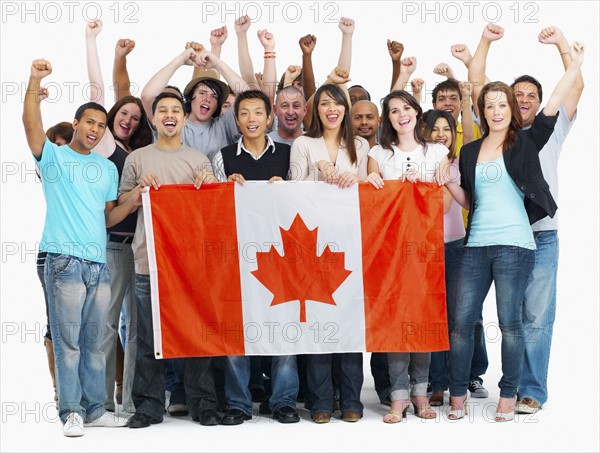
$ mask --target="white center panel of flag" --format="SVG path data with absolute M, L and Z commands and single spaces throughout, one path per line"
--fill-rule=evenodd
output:
M 244 327 L 245 351 L 247 355 L 265 355 L 365 351 L 365 323 L 362 272 L 362 247 L 358 193 L 358 185 L 345 190 L 323 182 L 272 183 L 260 182 L 249 182 L 244 185 L 235 184 L 236 219 L 240 257 L 239 261 Z M 290 235 L 306 239 L 316 234 L 316 243 L 306 240 L 302 243 L 290 242 Z M 289 231 L 286 251 L 281 229 Z M 298 271 L 297 262 L 307 267 L 306 272 Z M 282 276 L 283 282 L 269 283 Z M 331 282 L 328 288 L 322 281 Z M 308 296 L 304 304 L 299 300 Z

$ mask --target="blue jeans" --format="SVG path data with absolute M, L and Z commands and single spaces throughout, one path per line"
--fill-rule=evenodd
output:
M 63 254 L 47 253 L 44 274 L 47 291 L 50 322 L 54 348 L 57 390 L 59 398 L 59 415 L 64 424 L 69 414 L 73 412 L 78 413 L 84 420 L 92 421 L 104 414 L 105 359 L 101 348 L 110 299 L 110 279 L 108 267 L 103 263 L 93 262 L 69 255 Z
M 149 275 L 136 274 L 135 286 L 134 291 L 137 304 L 138 322 L 136 367 L 132 391 L 132 396 L 136 412 L 144 414 L 158 421 L 162 421 L 165 408 L 165 375 L 163 361 L 155 359 L 152 317 L 150 279 Z M 210 363 L 210 357 L 184 358 L 184 383 L 186 395 L 186 403 L 192 419 L 197 420 L 202 410 L 209 409 L 217 409 L 213 378 Z
M 229 409 L 240 409 L 247 415 L 252 415 L 252 400 L 249 386 L 251 371 L 251 356 L 227 356 L 225 370 L 225 394 L 228 401 L 227 405 Z M 299 384 L 296 363 L 296 355 L 273 356 L 271 366 L 271 376 L 272 394 L 269 401 L 270 408 L 273 412 L 285 406 L 295 407 Z
M 510 246 L 489 246 L 487 247 L 465 247 L 457 285 L 457 303 L 450 335 L 450 395 L 459 397 L 466 395 L 469 380 L 475 340 L 475 326 L 482 310 L 483 303 L 493 281 L 495 285 L 497 314 L 502 335 L 501 352 L 503 374 L 499 384 L 501 397 L 510 398 L 515 397 L 521 376 L 524 347 L 524 335 L 522 318 L 523 302 L 526 285 L 534 263 L 535 251 L 523 248 Z
M 553 230 L 534 233 L 537 249 L 535 255 L 535 264 L 526 287 L 523 314 L 523 320 L 525 336 L 525 349 L 522 374 L 519 386 L 519 396 L 532 398 L 541 404 L 545 403 L 548 397 L 547 380 L 552 334 L 556 308 L 556 287 L 559 252 L 559 243 L 557 231 Z
M 135 369 L 137 326 L 137 311 L 133 291 L 135 280 L 134 258 L 131 244 L 107 241 L 107 264 L 110 270 L 111 278 L 111 298 L 102 348 L 105 355 L 106 365 L 105 400 L 105 409 L 115 411 L 115 403 L 116 350 L 119 339 L 118 330 L 122 307 L 125 311 L 126 333 L 126 342 L 124 348 L 123 405 L 126 412 L 133 412 L 134 408 L 131 396 L 131 391 Z
M 461 261 L 463 253 L 463 239 L 445 243 L 445 272 L 447 313 L 449 326 L 451 326 L 453 322 L 457 298 L 457 286 Z M 481 312 L 475 327 L 474 351 L 471 366 L 469 381 L 477 380 L 483 382 L 482 376 L 487 371 L 488 363 L 482 317 Z M 429 372 L 432 391 L 445 391 L 448 387 L 448 376 L 449 370 L 448 365 L 449 355 L 449 351 L 431 352 L 431 358 Z
M 333 354 L 308 354 L 307 359 L 307 385 L 310 390 L 310 397 L 313 404 L 311 414 L 318 412 L 331 412 L 333 408 L 333 399 L 334 393 L 332 371 Z M 363 382 L 363 366 L 362 353 L 342 353 L 337 355 L 340 362 L 340 404 L 342 412 L 354 412 L 363 413 L 363 405 L 360 400 L 360 394 Z
M 389 369 L 388 357 L 387 353 L 371 353 L 370 365 L 371 373 L 374 379 L 375 389 L 379 397 L 380 402 L 384 403 L 385 400 L 390 398 L 391 388 Z

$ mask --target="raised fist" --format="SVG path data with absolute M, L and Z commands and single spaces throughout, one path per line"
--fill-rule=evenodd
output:
M 348 34 L 352 35 L 354 31 L 355 27 L 355 23 L 353 19 L 344 17 L 341 17 L 339 21 L 338 25 L 343 34 Z
M 556 27 L 553 26 L 542 29 L 538 36 L 539 42 L 545 44 L 556 44 L 564 38 L 561 30 Z
M 41 79 L 51 74 L 52 72 L 52 67 L 49 61 L 42 59 L 37 59 L 32 62 L 31 69 L 31 77 Z
M 117 42 L 115 49 L 115 54 L 118 56 L 123 58 L 127 56 L 135 47 L 135 41 L 130 39 L 119 39 Z
M 299 39 L 299 44 L 304 55 L 309 55 L 313 52 L 316 45 L 317 38 L 313 35 L 309 34 Z
M 218 28 L 211 31 L 210 40 L 211 47 L 212 46 L 222 46 L 222 45 L 226 40 L 228 36 L 227 28 L 228 27 L 225 26 Z
M 249 16 L 245 15 L 237 19 L 236 20 L 234 24 L 235 32 L 238 34 L 247 32 L 251 24 L 251 20 Z
M 453 56 L 463 62 L 467 67 L 471 60 L 472 60 L 472 56 L 468 47 L 464 44 L 456 44 L 451 46 L 451 52 Z
M 259 40 L 261 43 L 265 51 L 274 51 L 275 47 L 275 42 L 273 34 L 268 31 L 269 30 L 263 29 L 265 30 L 259 30 L 257 33 Z
M 403 53 L 404 49 L 404 48 L 403 44 L 396 41 L 391 41 L 389 38 L 387 41 L 387 46 L 389 54 L 392 60 L 395 61 L 399 62 Z
M 95 38 L 98 36 L 102 29 L 102 21 L 99 19 L 95 19 L 87 24 L 86 29 L 86 36 L 89 38 Z
M 483 32 L 482 37 L 490 41 L 494 41 L 498 40 L 502 38 L 504 34 L 504 30 L 500 25 L 490 23 L 485 27 Z
M 400 69 L 401 73 L 410 75 L 411 74 L 415 71 L 417 60 L 416 62 L 416 57 L 409 57 L 401 60 L 401 64 Z

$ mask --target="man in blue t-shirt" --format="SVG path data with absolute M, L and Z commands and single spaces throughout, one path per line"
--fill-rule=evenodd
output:
M 63 434 L 68 437 L 82 436 L 84 426 L 125 426 L 125 420 L 107 413 L 104 408 L 104 387 L 105 361 L 101 346 L 110 298 L 110 284 L 106 258 L 106 228 L 118 223 L 141 204 L 141 188 L 136 186 L 117 207 L 118 173 L 113 163 L 90 150 L 99 143 L 106 128 L 107 112 L 100 104 L 90 103 L 82 105 L 75 114 L 73 138 L 68 145 L 58 146 L 47 140 L 42 124 L 39 93 L 41 80 L 53 71 L 47 60 L 34 60 L 25 97 L 23 119 L 27 140 L 41 178 L 47 205 L 47 210 L 40 251 L 47 252 L 44 274 L 48 295 L 50 326 L 54 343 L 57 388 L 59 400 L 59 415 L 63 424 Z

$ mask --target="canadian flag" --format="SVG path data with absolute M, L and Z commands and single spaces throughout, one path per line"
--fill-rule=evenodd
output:
M 304 182 L 248 182 L 242 186 L 234 183 L 203 185 L 199 191 L 191 186 L 163 186 L 142 195 L 151 277 L 155 352 L 157 358 L 228 355 L 269 355 L 342 352 L 422 352 L 449 349 L 445 298 L 442 190 L 433 184 L 387 181 L 381 191 L 364 182 L 346 190 L 326 183 Z

